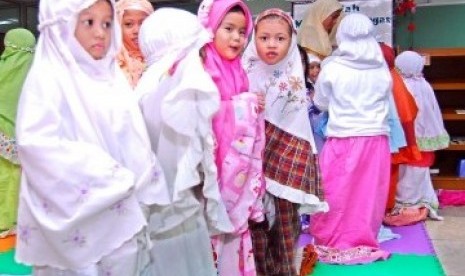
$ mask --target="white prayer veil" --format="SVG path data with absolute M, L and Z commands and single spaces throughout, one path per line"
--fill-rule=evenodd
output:
M 319 64 L 321 63 L 321 59 L 317 56 L 311 53 L 307 53 L 308 62 L 309 64 L 313 62 L 315 62 Z
M 433 89 L 423 76 L 424 60 L 419 54 L 413 51 L 404 51 L 395 58 L 395 67 L 399 70 L 410 93 L 414 96 L 418 109 L 418 113 L 415 122 L 415 133 L 418 146 L 422 151 L 432 151 L 442 149 L 448 147 L 450 138 L 444 127 L 441 111 L 434 93 Z
M 366 15 L 359 13 L 351 13 L 343 18 L 338 28 L 336 35 L 336 39 L 339 47 L 334 51 L 333 56 L 329 58 L 337 62 L 356 69 L 369 69 L 378 68 L 383 66 L 387 67 L 379 45 L 374 36 L 374 26 L 371 20 Z M 323 66 L 325 62 L 323 61 Z
M 287 54 L 282 60 L 273 65 L 269 65 L 262 61 L 259 56 L 257 51 L 255 39 L 255 30 L 242 58 L 242 63 L 250 80 L 250 90 L 254 92 L 261 92 L 266 94 L 265 112 L 265 119 L 276 126 L 289 133 L 295 136 L 310 142 L 313 151 L 316 153 L 316 148 L 307 112 L 308 101 L 306 95 L 306 90 L 304 82 L 304 71 L 301 57 L 298 49 L 296 32 L 294 23 L 290 16 L 277 9 L 271 9 L 261 13 L 256 20 L 255 27 L 261 18 L 271 15 L 280 17 L 291 25 L 291 43 Z
M 166 204 L 170 202 L 161 170 L 154 155 L 151 151 L 147 133 L 138 107 L 127 82 L 115 61 L 115 56 L 121 40 L 119 26 L 113 18 L 111 44 L 106 56 L 96 61 L 83 49 L 74 36 L 78 14 L 100 0 L 41 0 L 39 8 L 39 37 L 33 64 L 23 87 L 18 110 L 17 135 L 19 156 L 23 167 L 18 220 L 18 240 L 16 256 L 19 261 L 33 265 L 48 266 L 63 269 L 77 269 L 93 265 L 132 238 L 147 224 L 143 206 L 150 204 Z M 115 3 L 111 0 L 112 10 Z
M 219 192 L 217 169 L 214 160 L 214 142 L 212 126 L 212 118 L 219 108 L 220 100 L 218 90 L 210 75 L 205 71 L 200 53 L 201 48 L 211 40 L 211 36 L 201 24 L 195 15 L 183 10 L 172 8 L 160 8 L 146 18 L 141 27 L 139 37 L 140 47 L 149 67 L 143 74 L 135 90 L 149 134 L 153 150 L 161 161 L 174 203 L 170 207 L 158 209 L 150 215 L 150 230 L 152 235 L 171 230 L 193 216 L 205 216 L 211 235 L 232 231 L 233 227 L 230 222 Z M 192 192 L 195 186 L 201 187 L 198 194 L 202 205 Z
M 297 40 L 294 22 L 290 16 L 283 11 L 278 9 L 270 9 L 261 13 L 257 18 L 255 24 L 255 29 L 260 20 L 269 16 L 278 17 L 288 23 L 291 30 L 291 41 L 290 46 L 286 55 L 281 61 L 273 65 L 269 65 L 260 59 L 257 50 L 255 39 L 255 30 L 242 58 L 242 63 L 250 80 L 250 88 L 251 92 L 260 93 L 265 93 L 265 107 L 264 114 L 265 120 L 280 129 L 298 138 L 309 142 L 313 154 L 317 153 L 316 145 L 307 111 L 308 105 L 304 80 L 304 71 L 301 56 L 297 44 Z M 328 206 L 326 202 L 321 202 L 318 197 L 312 194 L 307 194 L 293 188 L 288 190 L 286 186 L 280 184 L 273 180 L 267 178 L 267 191 L 291 201 L 301 204 L 301 209 L 305 209 L 310 213 L 322 211 L 327 211 Z M 273 217 L 274 213 L 273 208 L 267 208 L 269 213 L 269 217 Z

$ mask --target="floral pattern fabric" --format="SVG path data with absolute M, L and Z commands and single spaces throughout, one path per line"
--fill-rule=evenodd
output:
M 228 275 L 255 275 L 255 264 L 253 255 L 252 242 L 249 227 L 249 220 L 259 222 L 264 221 L 264 214 L 262 202 L 265 190 L 262 168 L 262 155 L 265 142 L 264 131 L 264 120 L 257 112 L 257 99 L 254 93 L 243 93 L 233 97 L 233 103 L 235 119 L 234 136 L 231 147 L 224 160 L 220 177 L 220 183 L 232 183 L 228 185 L 221 185 L 221 194 L 230 218 L 235 228 L 233 233 L 220 236 L 213 239 L 214 250 L 219 258 L 219 271 Z
M 14 164 L 19 164 L 18 156 L 17 151 L 16 140 L 7 136 L 4 134 L 0 132 L 0 156 L 7 160 L 8 160 Z

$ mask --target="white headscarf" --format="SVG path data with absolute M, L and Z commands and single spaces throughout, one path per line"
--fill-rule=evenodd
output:
M 151 204 L 166 204 L 170 203 L 163 175 L 155 157 L 150 148 L 150 144 L 140 111 L 127 83 L 115 60 L 120 40 L 120 28 L 113 17 L 111 46 L 105 57 L 96 61 L 87 53 L 74 36 L 78 13 L 94 4 L 97 0 L 41 0 L 39 10 L 39 28 L 41 34 L 38 40 L 34 61 L 24 85 L 19 105 L 17 125 L 17 135 L 19 155 L 23 168 L 18 221 L 18 239 L 16 256 L 19 261 L 34 265 L 48 266 L 64 269 L 77 269 L 94 264 L 136 235 L 147 224 L 142 205 Z M 114 11 L 114 1 L 110 2 Z
M 338 48 L 333 53 L 327 60 L 323 61 L 323 65 L 331 60 L 355 69 L 372 69 L 387 66 L 379 44 L 374 37 L 374 26 L 371 20 L 366 15 L 359 13 L 351 13 L 343 18 L 338 28 L 336 35 L 336 39 L 338 44 Z
M 441 111 L 431 85 L 427 82 L 423 76 L 424 59 L 418 53 L 411 51 L 405 51 L 396 57 L 395 61 L 395 65 L 400 72 L 409 91 L 414 97 L 419 110 L 415 121 L 415 133 L 420 150 L 425 151 L 433 151 L 449 147 L 449 137 L 443 123 Z
M 269 122 L 281 129 L 291 134 L 307 141 L 311 143 L 312 150 L 316 153 L 316 148 L 309 118 L 307 113 L 308 103 L 304 78 L 303 67 L 300 53 L 298 49 L 295 28 L 293 21 L 288 15 L 283 12 L 276 12 L 277 8 L 264 12 L 257 17 L 255 25 L 263 17 L 271 13 L 281 16 L 283 19 L 292 24 L 292 40 L 287 54 L 281 61 L 274 65 L 269 65 L 262 61 L 258 55 L 255 42 L 255 30 L 250 42 L 245 51 L 242 60 L 250 81 L 250 91 L 255 92 L 262 92 L 266 94 L 265 113 L 265 119 Z
M 315 62 L 319 64 L 321 63 L 321 59 L 317 56 L 311 53 L 307 53 L 308 62 L 309 64 Z
M 149 65 L 135 90 L 147 126 L 153 149 L 161 161 L 174 202 L 176 212 L 164 210 L 151 214 L 151 232 L 159 233 L 173 228 L 194 215 L 206 213 L 207 220 L 212 234 L 232 231 L 233 227 L 229 219 L 219 191 L 217 171 L 214 160 L 214 143 L 212 125 L 212 118 L 219 108 L 220 99 L 217 88 L 210 76 L 204 69 L 199 50 L 212 39 L 210 35 L 200 23 L 195 15 L 183 10 L 171 8 L 160 8 L 144 21 L 140 30 L 140 47 Z M 199 170 L 203 171 L 202 197 L 205 201 L 205 210 L 192 193 L 191 188 L 200 185 L 202 181 Z
M 333 28 L 330 34 L 324 29 L 323 21 L 333 13 L 343 8 L 342 4 L 337 0 L 318 0 L 310 5 L 305 15 L 298 32 L 298 43 L 305 48 L 317 54 L 322 58 L 330 55 L 332 51 L 332 45 L 337 27 L 337 23 Z

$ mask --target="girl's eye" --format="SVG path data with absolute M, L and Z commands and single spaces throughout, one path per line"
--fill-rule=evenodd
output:
M 124 24 L 125 27 L 130 28 L 134 25 L 133 24 L 132 22 L 128 22 Z
M 224 28 L 228 31 L 232 31 L 232 27 L 228 27 L 230 26 Z
M 93 20 L 91 19 L 87 19 L 89 20 L 84 20 L 82 23 L 86 26 L 92 26 L 93 24 Z
M 239 32 L 241 36 L 245 36 L 246 35 L 246 31 L 244 30 L 242 30 Z
M 103 26 L 105 29 L 111 28 L 112 24 L 112 22 L 110 21 L 106 22 L 105 23 L 104 21 Z

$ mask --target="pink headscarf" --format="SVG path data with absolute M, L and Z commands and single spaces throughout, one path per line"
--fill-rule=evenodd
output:
M 212 41 L 205 46 L 205 51 L 206 55 L 205 62 L 205 70 L 209 73 L 219 89 L 221 100 L 221 106 L 219 111 L 213 120 L 213 129 L 216 136 L 218 146 L 216 154 L 216 162 L 220 173 L 221 165 L 227 151 L 231 145 L 233 135 L 230 131 L 234 127 L 228 127 L 234 124 L 234 116 L 232 112 L 232 105 L 227 102 L 231 100 L 233 96 L 249 90 L 249 84 L 247 76 L 241 64 L 241 57 L 239 56 L 233 60 L 227 60 L 222 58 L 216 49 Z M 214 35 L 226 14 L 235 6 L 241 7 L 246 17 L 246 34 L 247 38 L 251 34 L 253 26 L 252 16 L 249 9 L 245 3 L 240 0 L 204 0 L 199 7 L 198 16 L 202 24 Z
M 124 72 L 133 88 L 135 87 L 145 68 L 144 58 L 139 48 L 140 47 L 132 47 L 131 44 L 127 43 L 123 36 L 123 44 L 117 58 L 120 66 Z M 120 24 L 122 24 L 123 16 L 125 11 L 130 10 L 142 11 L 149 15 L 154 11 L 152 4 L 147 0 L 121 0 L 116 3 L 117 16 Z

